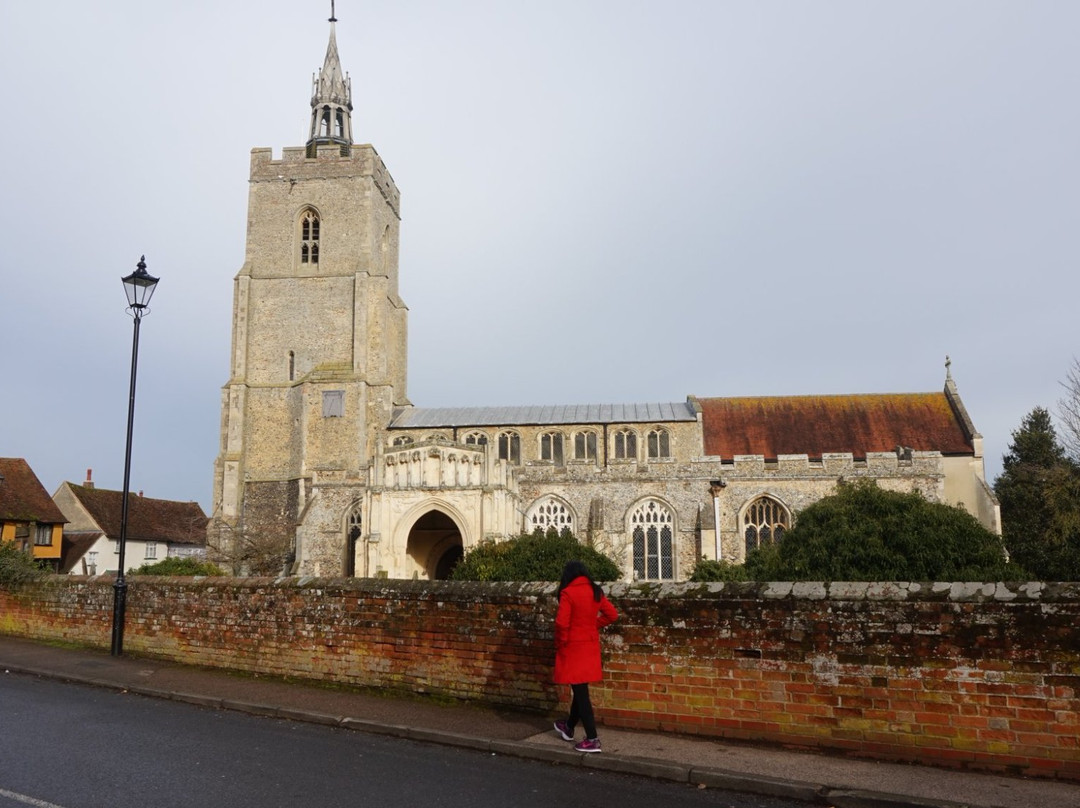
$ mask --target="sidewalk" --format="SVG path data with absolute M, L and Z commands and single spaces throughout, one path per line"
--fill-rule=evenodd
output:
M 900 808 L 904 806 L 967 806 L 971 808 L 1080 808 L 1080 785 L 978 774 L 920 766 L 862 761 L 828 755 L 658 733 L 601 728 L 603 755 L 577 754 L 550 729 L 550 721 L 533 714 L 437 703 L 432 700 L 396 698 L 188 667 L 173 663 L 132 657 L 114 658 L 102 651 L 61 648 L 0 636 L 0 675 L 27 674 L 116 689 L 210 707 L 323 724 L 578 766 L 585 766 L 746 792 L 787 797 L 836 808 Z

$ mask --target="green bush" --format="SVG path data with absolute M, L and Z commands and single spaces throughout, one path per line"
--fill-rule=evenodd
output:
M 29 553 L 23 550 L 13 542 L 0 541 L 0 586 L 16 585 L 40 578 L 47 574 L 32 557 Z
M 225 574 L 223 570 L 215 564 L 190 557 L 170 557 L 161 561 L 150 564 L 146 564 L 128 573 L 132 575 L 175 576 L 221 576 Z
M 689 578 L 690 582 L 717 582 L 746 581 L 749 577 L 744 565 L 702 558 L 696 564 Z
M 565 564 L 572 560 L 583 561 L 595 581 L 612 581 L 622 577 L 619 568 L 610 558 L 590 547 L 583 545 L 566 529 L 561 534 L 552 528 L 545 533 L 539 529 L 531 534 L 524 534 L 499 542 L 485 542 L 468 551 L 451 573 L 451 580 L 506 581 L 559 581 Z
M 1002 539 L 961 508 L 927 501 L 919 492 L 904 493 L 882 490 L 872 481 L 863 480 L 855 483 L 841 483 L 834 494 L 814 503 L 799 514 L 795 527 L 788 531 L 781 542 L 754 550 L 747 557 L 746 570 L 751 580 L 818 581 L 960 581 L 1021 580 L 1026 574 L 1016 565 L 1007 564 Z

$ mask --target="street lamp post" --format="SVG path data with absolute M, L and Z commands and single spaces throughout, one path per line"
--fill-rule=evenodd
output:
M 145 256 L 141 256 L 136 271 L 122 279 L 128 302 L 128 311 L 134 322 L 129 395 L 120 534 L 118 542 L 119 562 L 117 575 L 114 585 L 111 655 L 120 657 L 123 652 L 123 641 L 126 601 L 125 555 L 128 521 L 131 454 L 140 322 L 143 316 L 149 313 L 148 305 L 159 279 L 148 274 L 146 270 Z

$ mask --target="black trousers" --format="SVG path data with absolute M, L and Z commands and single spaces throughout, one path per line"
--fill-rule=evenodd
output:
M 593 710 L 589 693 L 588 683 L 572 684 L 572 698 L 568 722 L 571 733 L 580 720 L 585 730 L 587 739 L 596 739 L 597 735 Z

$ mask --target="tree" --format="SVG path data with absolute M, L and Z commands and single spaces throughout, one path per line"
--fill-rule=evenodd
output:
M 1022 420 L 1020 428 L 1014 431 L 1008 453 L 1003 458 L 1003 472 L 995 482 L 994 489 L 1001 507 L 1004 542 L 1012 558 L 1039 580 L 1080 580 L 1080 466 L 1068 457 L 1063 446 L 1059 443 L 1049 412 L 1037 406 Z
M 1061 384 L 1066 393 L 1058 402 L 1058 416 L 1063 428 L 1061 439 L 1068 454 L 1074 462 L 1080 463 L 1080 359 L 1074 357 L 1065 379 Z
M 720 582 L 745 581 L 749 579 L 744 565 L 731 563 L 723 560 L 719 561 L 710 559 L 702 558 L 695 565 L 688 580 L 692 582 Z
M 768 545 L 751 552 L 745 564 L 751 580 L 878 581 L 936 581 L 1016 579 L 1024 573 L 1007 563 L 1001 539 L 961 508 L 928 501 L 918 492 L 902 493 L 880 489 L 873 481 L 865 480 L 840 484 L 835 492 L 806 508 L 779 544 Z
M 559 581 L 565 564 L 572 560 L 582 561 L 596 581 L 618 580 L 621 576 L 619 568 L 610 558 L 591 547 L 581 544 L 567 529 L 560 532 L 551 527 L 546 533 L 538 528 L 533 534 L 526 533 L 500 542 L 486 541 L 468 551 L 451 573 L 451 580 L 508 581 Z
M 29 553 L 21 548 L 13 541 L 6 541 L 0 540 L 0 586 L 6 586 L 17 585 L 41 578 L 46 575 L 46 571 L 42 569 Z

